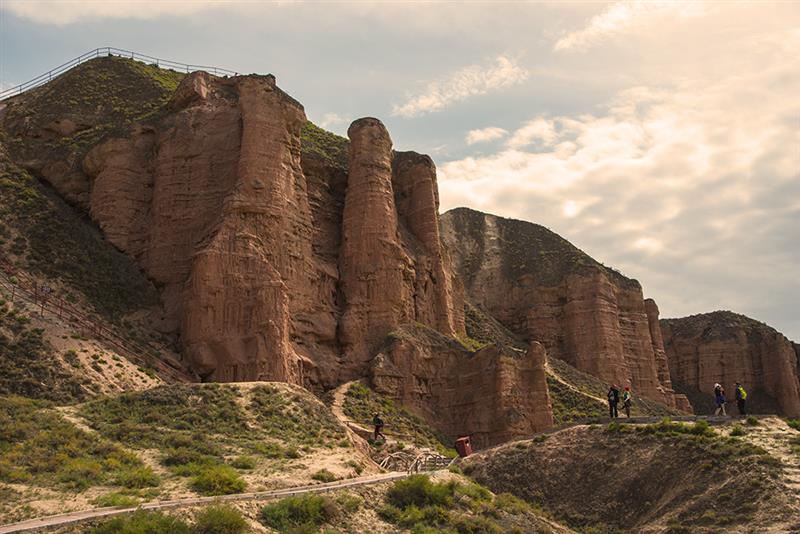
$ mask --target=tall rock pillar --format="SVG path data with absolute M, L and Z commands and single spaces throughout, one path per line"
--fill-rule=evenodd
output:
M 413 317 L 413 270 L 401 246 L 398 231 L 398 222 L 392 185 L 392 141 L 384 125 L 375 118 L 363 118 L 354 122 L 347 131 L 350 139 L 349 158 L 349 173 L 343 213 L 342 240 L 339 263 L 341 286 L 344 299 L 344 311 L 339 326 L 339 337 L 344 353 L 341 380 L 362 374 L 373 352 L 389 332 L 405 320 Z

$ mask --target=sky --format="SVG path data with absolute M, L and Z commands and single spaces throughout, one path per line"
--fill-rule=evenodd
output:
M 0 0 L 0 88 L 12 87 L 95 47 L 112 46 L 172 60 L 275 75 L 280 86 L 303 103 L 311 121 L 342 135 L 354 118 L 376 116 L 387 125 L 397 149 L 429 153 L 437 164 L 442 210 L 463 206 L 545 225 L 594 257 L 641 282 L 646 296 L 656 299 L 665 318 L 723 309 L 734 310 L 767 323 L 800 342 L 800 21 L 800 2 L 671 1 L 573 2 L 428 2 L 84 1 Z

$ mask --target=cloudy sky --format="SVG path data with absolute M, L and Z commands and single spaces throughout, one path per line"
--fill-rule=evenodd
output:
M 400 2 L 72 1 L 0 0 L 0 87 L 12 86 L 98 46 L 114 46 L 178 61 L 224 67 L 241 72 L 274 72 L 281 86 L 304 103 L 310 119 L 340 134 L 353 119 L 371 114 L 385 121 L 398 149 L 431 153 L 439 169 L 442 209 L 463 206 L 544 224 L 603 262 L 642 282 L 646 295 L 655 298 L 666 318 L 726 308 L 760 319 L 800 342 L 800 19 L 800 3 L 731 2 Z

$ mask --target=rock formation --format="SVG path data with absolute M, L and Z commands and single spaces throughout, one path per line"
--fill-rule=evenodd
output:
M 540 343 L 533 342 L 526 353 L 491 345 L 472 353 L 458 343 L 434 331 L 418 327 L 403 327 L 393 333 L 372 364 L 371 379 L 376 390 L 395 399 L 412 409 L 453 439 L 463 435 L 470 435 L 475 448 L 482 448 L 517 438 L 527 437 L 538 431 L 551 427 L 553 423 L 552 412 L 546 381 L 544 348 Z
M 752 413 L 770 413 L 777 409 L 780 413 L 792 417 L 800 417 L 800 377 L 796 346 L 783 335 L 767 325 L 741 315 L 724 310 L 677 319 L 660 320 L 671 375 L 675 384 L 704 394 L 707 399 L 712 398 L 714 383 L 720 383 L 725 387 L 729 397 L 733 399 L 735 381 L 740 381 L 748 392 L 748 403 Z
M 129 59 L 103 58 L 79 67 L 81 72 L 58 80 L 73 93 L 94 85 L 93 77 L 120 79 L 149 97 L 132 104 L 155 111 L 125 126 L 104 102 L 87 99 L 83 121 L 74 109 L 63 111 L 48 105 L 41 94 L 52 94 L 53 87 L 40 88 L 13 101 L 4 127 L 20 140 L 14 147 L 33 145 L 44 133 L 60 141 L 16 152 L 32 171 L 47 178 L 58 191 L 87 210 L 110 242 L 133 258 L 161 289 L 164 310 L 161 329 L 179 334 L 184 357 L 200 378 L 213 381 L 278 380 L 325 388 L 366 375 L 373 356 L 389 332 L 404 323 L 420 323 L 450 336 L 464 331 L 462 298 L 439 241 L 435 168 L 429 158 L 413 153 L 394 154 L 386 128 L 376 119 L 360 119 L 350 128 L 349 163 L 329 154 L 326 143 L 344 147 L 348 142 L 320 130 L 323 150 L 300 146 L 307 123 L 302 106 L 276 86 L 274 76 L 215 77 L 200 71 L 185 76 L 173 92 L 154 86 Z M 84 147 L 70 137 L 83 127 L 111 132 Z M 68 152 L 72 164 L 55 169 Z
M 442 235 L 448 249 L 452 251 L 456 270 L 461 276 L 467 294 L 510 330 L 528 340 L 542 342 L 549 356 L 563 359 L 578 369 L 610 382 L 632 386 L 635 393 L 683 409 L 688 408 L 688 402 L 672 391 L 660 336 L 653 335 L 658 312 L 655 302 L 646 306 L 639 283 L 601 265 L 563 239 L 543 227 L 525 222 L 506 219 L 459 207 L 442 215 Z

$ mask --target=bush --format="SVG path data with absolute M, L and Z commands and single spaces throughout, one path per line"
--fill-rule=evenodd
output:
M 759 423 L 758 419 L 754 416 L 748 416 L 746 420 L 747 425 L 752 426 L 757 426 L 760 424 Z
M 325 483 L 333 482 L 338 478 L 332 473 L 326 469 L 322 469 L 312 474 L 311 479 L 319 481 Z
M 743 428 L 739 425 L 734 425 L 730 433 L 730 436 L 744 436 L 745 432 Z
M 132 496 L 117 492 L 101 495 L 92 502 L 99 507 L 131 507 L 136 506 L 140 500 Z
M 246 532 L 248 528 L 247 522 L 238 510 L 229 506 L 210 506 L 199 513 L 195 519 L 195 523 L 191 529 L 192 534 L 242 534 Z
M 281 532 L 298 529 L 311 530 L 315 531 L 319 526 L 335 517 L 338 512 L 335 503 L 327 497 L 308 494 L 284 499 L 264 507 L 261 512 L 261 519 L 263 523 L 272 528 Z
M 63 468 L 59 471 L 57 481 L 64 484 L 69 488 L 81 491 L 86 489 L 95 483 L 99 483 L 102 479 L 102 468 L 101 464 L 93 460 L 81 458 L 75 458 L 67 461 Z
M 411 506 L 422 507 L 432 505 L 452 506 L 455 486 L 453 483 L 433 484 L 427 475 L 414 475 L 396 482 L 387 493 L 387 499 L 389 503 L 401 509 Z
M 230 465 L 235 468 L 240 469 L 251 470 L 255 468 L 257 463 L 254 457 L 248 456 L 239 456 L 230 461 Z
M 92 534 L 189 534 L 189 528 L 187 524 L 179 519 L 165 515 L 159 512 L 150 512 L 138 511 L 130 515 L 119 517 L 106 521 L 89 531 Z
M 501 493 L 496 496 L 494 502 L 496 508 L 514 515 L 524 513 L 530 510 L 530 505 L 525 501 L 510 493 Z
M 126 488 L 139 489 L 149 487 L 156 487 L 160 485 L 160 477 L 148 466 L 132 468 L 121 471 L 117 477 L 115 483 Z
M 192 488 L 204 495 L 223 495 L 227 494 L 240 493 L 247 487 L 245 482 L 234 469 L 226 465 L 211 465 L 202 467 L 192 480 L 191 484 Z

